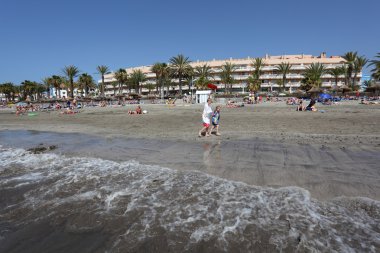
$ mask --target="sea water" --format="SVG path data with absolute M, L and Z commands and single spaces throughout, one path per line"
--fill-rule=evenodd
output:
M 253 186 L 212 176 L 198 171 L 180 171 L 140 163 L 136 161 L 117 162 L 87 157 L 68 157 L 57 154 L 34 154 L 24 149 L 0 147 L 0 252 L 192 252 L 380 252 L 380 202 L 365 198 L 336 198 L 325 203 L 311 198 L 309 192 L 301 188 L 287 187 L 276 189 Z

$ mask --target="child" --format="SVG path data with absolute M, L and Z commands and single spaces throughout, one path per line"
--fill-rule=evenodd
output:
M 219 132 L 219 127 L 220 115 L 220 111 L 221 107 L 219 106 L 217 106 L 213 114 L 212 119 L 212 126 L 210 132 L 211 134 L 212 130 L 216 129 L 216 135 L 218 136 L 222 135 Z
M 298 106 L 297 107 L 296 111 L 304 111 L 305 109 L 303 105 L 303 100 L 301 99 Z

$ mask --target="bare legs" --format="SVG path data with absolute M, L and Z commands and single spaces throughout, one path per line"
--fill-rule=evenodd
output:
M 220 136 L 221 134 L 219 132 L 219 125 L 213 125 L 210 129 L 209 135 L 210 134 L 211 136 L 212 131 L 215 130 L 215 134 L 216 136 Z
M 208 137 L 210 136 L 210 129 L 209 131 L 210 127 L 211 126 L 206 127 L 205 125 L 199 132 L 198 136 L 201 137 L 203 132 L 205 132 L 205 136 Z

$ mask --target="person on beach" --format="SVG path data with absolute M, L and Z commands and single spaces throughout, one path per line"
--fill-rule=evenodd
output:
M 213 114 L 212 119 L 211 121 L 212 125 L 210 132 L 211 134 L 214 129 L 215 129 L 215 135 L 220 136 L 221 134 L 219 132 L 219 127 L 220 115 L 220 111 L 221 107 L 219 106 L 217 106 Z
M 140 106 L 137 106 L 137 107 L 135 111 L 130 110 L 129 112 L 128 110 L 128 114 L 142 114 L 142 110 Z
M 303 101 L 301 98 L 299 101 L 299 105 L 297 105 L 297 107 L 296 111 L 304 111 L 305 109 L 303 105 Z
M 314 111 L 314 112 L 318 110 L 316 109 L 315 105 L 316 103 L 314 99 L 311 99 L 311 100 L 308 106 L 307 106 L 305 110 L 308 111 Z
M 209 137 L 210 135 L 209 130 L 210 132 L 210 121 L 212 113 L 213 112 L 211 106 L 212 101 L 211 98 L 208 98 L 206 104 L 205 102 L 204 109 L 202 115 L 203 127 L 199 132 L 198 136 L 201 137 L 204 131 L 206 137 Z

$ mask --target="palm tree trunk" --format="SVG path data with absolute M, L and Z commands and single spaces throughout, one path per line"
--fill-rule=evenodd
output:
M 159 81 L 157 78 L 157 81 L 160 87 L 160 94 L 159 92 L 160 96 L 161 98 L 164 92 L 164 86 L 162 85 L 162 81 L 160 77 Z
M 354 88 L 356 84 L 357 73 L 355 71 L 355 74 L 353 80 L 352 88 L 354 91 Z
M 352 71 L 348 71 L 348 84 L 346 85 L 350 86 L 352 82 L 351 79 L 352 81 Z
M 159 86 L 160 84 L 159 79 L 159 75 L 156 74 L 156 93 L 158 93 Z
M 102 79 L 101 90 L 101 96 L 104 97 L 104 75 L 102 75 Z
M 181 96 L 182 94 L 182 75 L 179 75 L 179 92 Z
M 74 80 L 70 79 L 70 94 L 71 98 L 74 98 L 74 93 L 73 89 L 74 89 L 73 85 L 73 81 Z

